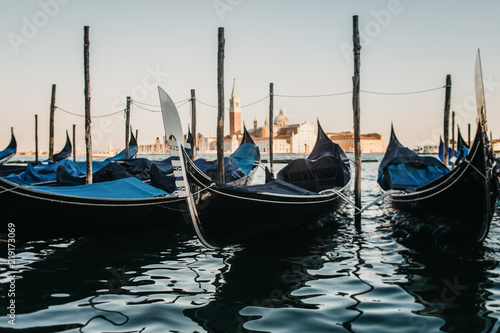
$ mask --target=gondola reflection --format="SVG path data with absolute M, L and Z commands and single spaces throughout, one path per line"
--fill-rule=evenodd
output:
M 310 290 L 312 284 L 323 279 L 332 279 L 345 277 L 351 281 L 359 280 L 359 291 L 343 293 L 332 281 L 330 292 L 340 299 L 343 305 L 334 304 L 344 308 L 344 313 L 330 313 L 327 320 L 333 323 L 338 320 L 337 326 L 352 332 L 352 325 L 364 312 L 357 307 L 361 302 L 360 298 L 374 288 L 364 281 L 359 273 L 365 263 L 361 256 L 364 240 L 351 230 L 346 233 L 345 227 L 341 226 L 318 232 L 313 232 L 290 238 L 285 243 L 275 244 L 264 242 L 235 249 L 235 252 L 224 261 L 226 267 L 216 279 L 216 291 L 209 303 L 200 307 L 184 310 L 184 314 L 200 325 L 206 332 L 235 332 L 260 331 L 259 326 L 264 331 L 271 329 L 267 325 L 272 319 L 265 318 L 275 311 L 299 311 L 318 310 L 323 306 L 321 297 L 331 297 L 321 292 L 317 294 Z M 352 257 L 352 248 L 348 249 L 349 255 L 343 255 L 344 251 L 339 248 L 339 239 L 345 240 L 352 236 L 352 246 L 356 248 L 356 257 Z M 328 276 L 314 273 L 324 268 L 325 263 L 334 264 L 337 268 L 335 274 Z
M 431 252 L 423 250 L 406 250 L 402 252 L 404 260 L 395 271 L 399 274 L 405 275 L 407 281 L 398 285 L 414 297 L 415 301 L 424 307 L 414 313 L 422 316 L 413 323 L 421 332 L 425 332 L 432 316 L 445 320 L 440 330 L 446 332 L 493 332 L 497 321 L 488 309 L 487 304 L 491 295 L 490 289 L 494 286 L 493 278 L 497 276 L 493 272 L 499 263 L 496 259 L 488 258 L 487 250 L 481 249 L 471 250 L 462 248 L 462 251 L 455 250 L 448 253 Z

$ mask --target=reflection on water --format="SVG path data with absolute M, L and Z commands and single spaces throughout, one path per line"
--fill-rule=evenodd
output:
M 10 270 L 7 260 L 7 245 L 0 244 L 0 281 L 2 289 L 0 303 L 0 327 L 2 331 L 29 332 L 335 332 L 495 332 L 499 331 L 500 297 L 499 259 L 500 243 L 500 224 L 497 215 L 485 244 L 480 247 L 436 249 L 414 239 L 411 244 L 394 229 L 384 205 L 374 205 L 363 214 L 361 234 L 354 229 L 351 208 L 335 222 L 318 231 L 305 233 L 276 245 L 270 238 L 251 246 L 235 246 L 218 251 L 205 249 L 187 228 L 177 228 L 116 235 L 35 241 L 16 245 L 15 297 L 8 296 Z M 363 200 L 366 205 L 379 195 L 375 182 L 378 163 L 364 163 L 363 168 Z M 15 300 L 15 327 L 8 323 L 8 309 L 11 299 Z

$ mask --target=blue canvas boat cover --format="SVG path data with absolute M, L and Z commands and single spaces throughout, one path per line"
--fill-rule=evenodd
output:
M 239 167 L 235 159 L 230 156 L 224 157 L 225 178 L 225 182 L 231 182 L 235 180 L 240 179 L 246 175 Z M 213 179 L 217 179 L 217 160 L 210 160 L 203 158 L 199 158 L 194 161 L 194 164 L 204 173 L 208 176 Z
M 255 161 L 260 161 L 260 153 L 258 148 L 255 144 L 245 127 L 244 128 L 244 134 L 241 142 L 237 150 L 228 157 L 224 157 L 225 177 L 225 182 L 231 182 L 247 175 L 252 171 Z M 197 167 L 204 173 L 213 179 L 217 179 L 217 160 L 211 160 L 204 158 L 197 158 L 194 162 Z M 172 162 L 172 156 L 162 161 L 154 163 L 154 164 L 163 175 L 167 175 L 173 172 Z M 188 141 L 192 146 L 192 137 L 190 131 L 188 134 Z M 191 149 L 185 149 L 188 156 L 191 156 Z
M 130 177 L 134 177 L 143 181 L 149 180 L 152 177 L 150 176 L 152 164 L 148 159 L 142 158 L 136 159 L 129 159 L 117 161 L 113 161 L 99 170 L 93 173 L 92 178 L 93 183 L 103 182 Z M 59 166 L 57 170 L 57 182 L 59 186 L 82 185 L 86 183 L 86 179 L 83 177 L 75 177 L 62 166 Z
M 248 175 L 251 171 L 256 160 L 258 156 L 260 156 L 259 148 L 255 144 L 249 143 L 242 143 L 238 148 L 231 156 L 236 162 L 239 167 L 244 174 Z
M 172 162 L 173 158 L 172 157 L 168 157 L 168 158 L 158 162 L 155 162 L 154 164 L 162 173 L 167 174 L 173 173 L 173 169 Z
M 126 150 L 124 149 L 113 157 L 109 157 L 102 161 L 92 161 L 92 172 L 94 173 L 98 171 L 109 164 L 109 163 L 113 161 L 124 160 L 126 155 Z M 133 158 L 137 155 L 138 149 L 137 140 L 136 142 L 135 136 L 131 132 L 131 138 L 129 142 L 129 159 Z M 87 171 L 86 170 L 86 162 L 75 162 L 81 174 L 85 175 Z
M 391 138 L 386 152 L 379 166 L 378 183 L 384 190 L 395 189 L 404 190 L 408 192 L 412 192 L 442 176 L 446 175 L 450 171 L 442 162 L 435 158 L 430 156 L 420 156 L 413 151 L 403 146 L 398 140 L 391 125 Z
M 147 184 L 134 177 L 130 177 L 102 183 L 95 183 L 87 185 L 71 186 L 27 186 L 30 188 L 39 191 L 69 196 L 88 198 L 115 199 L 139 199 L 152 198 L 162 196 L 169 196 L 170 194 L 162 190 Z
M 0 151 L 0 161 L 5 162 L 9 159 L 7 158 L 10 157 L 16 154 L 17 149 L 15 147 L 14 149 L 10 148 L 7 148 L 2 151 Z
M 393 160 L 392 163 L 385 167 L 379 175 L 379 180 L 384 189 L 397 189 L 404 190 L 408 192 L 412 192 L 442 176 L 446 175 L 450 170 L 446 168 L 443 164 L 434 157 L 426 156 L 419 156 L 419 159 L 409 159 L 404 157 L 400 157 Z
M 18 174 L 11 174 L 3 178 L 7 180 L 17 184 L 24 185 L 28 185 L 47 182 L 56 181 L 57 177 L 57 168 L 62 165 L 71 175 L 77 177 L 81 175 L 77 166 L 75 162 L 67 159 L 64 159 L 56 163 L 40 163 L 36 165 L 28 164 L 26 167 L 25 171 Z

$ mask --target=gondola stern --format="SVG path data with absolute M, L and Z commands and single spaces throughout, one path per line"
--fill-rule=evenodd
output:
M 7 149 L 16 149 L 17 151 L 17 142 L 15 136 L 14 137 L 13 126 L 11 129 L 11 139 L 9 145 L 8 144 Z

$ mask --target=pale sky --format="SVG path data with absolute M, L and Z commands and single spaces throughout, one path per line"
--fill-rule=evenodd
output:
M 452 75 L 452 110 L 456 111 L 456 120 L 466 134 L 467 124 L 475 122 L 474 90 L 474 66 L 477 49 L 481 50 L 483 73 L 486 83 L 486 102 L 489 127 L 496 139 L 500 136 L 500 44 L 500 2 L 493 0 L 469 1 L 445 0 L 300 0 L 105 0 L 0 0 L 0 146 L 0 150 L 9 143 L 10 127 L 14 127 L 19 151 L 34 150 L 34 115 L 38 113 L 40 150 L 48 150 L 48 128 L 51 85 L 57 84 L 56 106 L 79 115 L 84 115 L 83 26 L 90 26 L 90 54 L 92 101 L 91 111 L 93 116 L 109 115 L 124 108 L 126 96 L 131 96 L 135 101 L 153 105 L 144 107 L 159 111 L 157 85 L 161 86 L 177 102 L 190 98 L 190 90 L 194 88 L 200 102 L 217 106 L 217 27 L 225 27 L 225 84 L 226 108 L 234 79 L 243 107 L 268 95 L 269 83 L 273 82 L 276 95 L 310 96 L 352 91 L 352 15 L 358 15 L 362 41 L 361 60 L 361 90 L 374 92 L 399 93 L 425 90 L 444 86 L 447 73 Z M 443 127 L 444 88 L 430 92 L 410 95 L 361 94 L 361 133 L 379 132 L 387 143 L 391 120 L 400 140 L 407 146 L 437 142 Z M 352 95 L 346 95 L 310 98 L 275 97 L 275 115 L 281 107 L 292 123 L 320 120 L 327 132 L 352 131 Z M 122 113 L 93 119 L 93 149 L 104 149 L 109 139 L 117 149 L 123 148 L 125 121 Z M 153 144 L 156 137 L 164 136 L 161 114 L 133 107 L 131 125 L 139 130 L 139 144 Z M 84 118 L 56 110 L 56 150 L 64 146 L 65 130 L 71 131 L 73 123 L 77 125 L 77 150 L 84 147 Z M 198 102 L 198 131 L 207 136 L 215 136 L 217 109 Z M 261 127 L 268 114 L 269 103 L 267 99 L 242 109 L 242 119 L 250 129 L 255 117 Z M 179 109 L 185 130 L 189 122 L 190 106 L 184 103 Z M 226 112 L 226 134 L 229 129 Z

